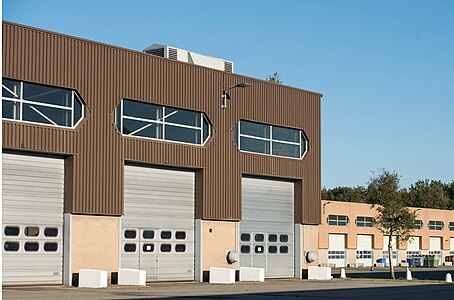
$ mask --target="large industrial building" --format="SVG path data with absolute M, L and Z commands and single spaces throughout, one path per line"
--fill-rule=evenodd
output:
M 335 267 L 369 267 L 374 265 L 378 259 L 384 258 L 394 265 L 398 265 L 415 256 L 428 255 L 438 255 L 440 266 L 447 256 L 454 256 L 454 211 L 424 208 L 410 208 L 416 212 L 415 228 L 408 241 L 397 242 L 394 236 L 391 242 L 393 251 L 391 260 L 388 251 L 389 236 L 383 234 L 375 225 L 375 219 L 378 214 L 376 209 L 367 203 L 357 203 L 323 200 L 322 205 L 322 217 L 319 229 L 319 246 L 319 264 Z
M 264 267 L 267 277 L 299 277 L 308 265 L 303 257 L 307 251 L 317 250 L 318 225 L 321 221 L 320 180 L 320 114 L 321 94 L 234 74 L 232 61 L 213 58 L 168 46 L 154 45 L 139 52 L 3 21 L 2 133 L 3 183 L 3 284 L 75 284 L 80 268 L 107 270 L 112 275 L 121 267 L 147 270 L 147 281 L 179 280 L 200 280 L 210 267 L 237 268 L 241 266 Z M 238 251 L 239 261 L 229 265 L 225 255 L 230 251 Z

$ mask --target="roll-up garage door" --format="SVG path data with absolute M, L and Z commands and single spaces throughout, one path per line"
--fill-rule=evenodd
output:
M 20 284 L 62 284 L 62 269 L 63 247 L 62 243 L 63 229 L 64 173 L 64 159 L 29 155 L 3 153 L 3 160 L 2 202 L 3 230 L 2 238 L 3 246 L 2 254 L 3 272 L 3 285 Z
M 358 264 L 362 264 L 366 267 L 368 266 L 372 266 L 373 262 L 373 255 L 372 240 L 373 236 L 371 235 L 357 235 L 357 244 L 356 259 Z
M 250 178 L 242 178 L 242 220 L 240 223 L 240 266 L 245 267 L 255 267 L 264 268 L 266 277 L 294 277 L 294 186 L 293 182 L 266 179 Z
M 333 264 L 337 267 L 345 267 L 346 255 L 345 247 L 345 243 L 346 235 L 342 234 L 329 234 L 329 239 L 328 260 L 328 264 Z
M 397 248 L 396 237 L 394 236 L 393 235 L 391 243 L 392 247 L 392 259 L 389 261 L 391 261 L 393 265 L 398 265 L 398 253 Z M 383 236 L 383 257 L 387 259 L 388 262 L 389 260 L 388 246 L 389 240 L 389 236 Z
M 414 256 L 418 256 L 421 254 L 420 245 L 420 237 L 418 236 L 411 236 L 407 242 L 407 258 L 411 258 Z
M 124 188 L 124 215 L 121 221 L 122 226 L 121 237 L 122 242 L 121 249 L 121 267 L 126 268 L 134 268 L 147 271 L 147 281 L 162 280 L 194 280 L 194 239 L 195 173 L 191 171 L 172 170 L 132 165 L 125 165 Z
M 441 242 L 442 238 L 440 237 L 430 237 L 429 243 L 430 241 L 429 250 L 429 254 L 431 255 L 435 255 L 439 257 L 439 263 L 441 266 L 442 262 L 442 255 Z

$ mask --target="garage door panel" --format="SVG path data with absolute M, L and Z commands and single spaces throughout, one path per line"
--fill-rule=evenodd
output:
M 123 231 L 127 229 L 136 230 L 138 234 L 136 239 L 130 239 L 122 238 L 122 244 L 129 243 L 136 243 L 137 251 L 133 253 L 126 253 L 122 250 L 122 267 L 135 267 L 147 271 L 147 281 L 168 280 L 194 280 L 194 233 L 195 201 L 195 176 L 194 172 L 154 168 L 131 165 L 125 165 L 124 191 L 125 195 L 125 212 L 121 222 Z M 143 230 L 154 231 L 154 238 L 144 238 Z M 177 239 L 176 234 L 177 231 L 185 232 L 185 239 Z M 184 252 L 176 252 L 176 245 L 184 245 Z M 161 233 L 170 231 L 170 239 L 161 237 Z M 165 245 L 166 249 L 161 250 L 161 245 Z M 145 252 L 144 245 L 150 247 Z M 166 252 L 169 247 L 171 252 Z
M 293 220 L 294 212 L 294 184 L 290 182 L 275 180 L 254 178 L 242 178 L 242 220 L 240 223 L 240 233 L 250 233 L 251 237 L 249 241 L 242 241 L 240 236 L 240 266 L 247 267 L 260 267 L 265 269 L 266 277 L 294 277 L 294 224 Z M 250 253 L 243 253 L 241 250 L 242 246 L 249 247 Z M 263 235 L 263 241 L 255 241 L 255 235 Z M 263 249 L 263 253 L 256 253 L 256 247 Z M 285 246 L 286 252 L 281 253 L 280 248 Z M 285 236 L 285 240 L 280 240 L 280 235 Z
M 3 223 L 3 284 L 61 284 L 62 280 L 63 242 L 63 210 L 64 188 L 64 159 L 56 158 L 18 154 L 3 153 L 2 209 Z M 5 226 L 19 227 L 20 232 L 18 236 L 5 236 Z M 26 226 L 33 227 L 39 227 L 39 235 L 35 237 L 25 235 Z M 58 233 L 56 237 L 44 236 L 45 227 L 56 228 Z M 8 242 L 19 243 L 19 249 L 6 248 L 14 251 L 6 251 L 5 247 Z M 25 244 L 29 242 L 28 250 L 33 250 L 29 246 L 38 243 L 38 251 L 26 251 Z M 46 249 L 44 243 L 48 243 Z

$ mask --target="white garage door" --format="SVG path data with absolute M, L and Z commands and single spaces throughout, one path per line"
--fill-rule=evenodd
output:
M 64 159 L 37 156 L 3 153 L 3 160 L 2 202 L 3 232 L 2 238 L 3 246 L 2 254 L 3 272 L 3 284 L 62 284 L 62 269 L 63 247 L 62 243 L 64 184 Z
M 435 255 L 439 257 L 439 263 L 441 266 L 442 262 L 442 250 L 441 243 L 442 238 L 440 237 L 430 237 L 429 254 L 431 255 Z
M 252 178 L 242 178 L 242 220 L 240 223 L 240 267 L 257 267 L 264 268 L 266 277 L 294 277 L 294 183 L 292 182 L 264 179 Z
M 421 254 L 420 245 L 420 237 L 418 236 L 411 236 L 409 240 L 407 242 L 407 258 L 411 258 L 414 256 L 418 256 Z
M 336 267 L 345 267 L 346 257 L 346 242 L 345 244 L 346 235 L 342 234 L 329 234 L 329 239 L 328 260 L 328 264 L 335 264 Z
M 121 264 L 122 268 L 133 268 L 145 270 L 147 274 L 147 281 L 162 280 L 194 280 L 194 242 L 195 176 L 194 172 L 154 168 L 130 165 L 125 165 L 124 188 L 124 215 L 121 220 L 122 227 Z
M 394 236 L 393 235 L 391 244 L 392 246 L 392 257 L 391 261 L 393 265 L 398 265 L 398 253 L 397 248 L 396 237 Z M 389 237 L 384 235 L 383 238 L 383 257 L 387 259 L 387 262 L 389 262 L 389 255 L 388 251 Z
M 358 264 L 362 264 L 366 267 L 367 266 L 372 266 L 373 264 L 373 255 L 372 240 L 373 236 L 371 235 L 358 235 L 357 238 L 357 244 L 356 259 Z

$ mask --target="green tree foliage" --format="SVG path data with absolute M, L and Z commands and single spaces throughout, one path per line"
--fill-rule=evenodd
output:
M 450 209 L 454 209 L 454 181 L 453 181 L 449 184 L 445 184 L 444 187 L 445 192 L 449 199 L 449 203 L 448 208 Z
M 392 257 L 392 242 L 394 235 L 398 244 L 403 241 L 407 241 L 410 237 L 410 235 L 413 230 L 416 217 L 416 212 L 409 209 L 405 202 L 400 189 L 400 176 L 394 172 L 390 172 L 386 170 L 382 170 L 380 174 L 371 178 L 368 184 L 367 193 L 368 191 L 368 202 L 377 209 L 376 226 L 383 234 L 389 236 L 388 250 L 390 261 Z M 390 270 L 391 279 L 395 279 L 393 264 L 389 262 Z
M 445 189 L 445 185 L 440 181 L 431 180 L 425 179 L 427 180 L 420 180 L 413 184 L 411 186 L 408 192 L 407 202 L 412 206 L 425 208 L 449 209 L 450 200 Z
M 322 200 L 334 200 L 348 202 L 366 202 L 366 188 L 360 186 L 355 187 L 337 187 L 332 189 L 328 189 L 324 187 L 322 190 Z
M 276 71 L 274 74 L 270 74 L 266 79 L 266 81 L 273 82 L 278 84 L 282 84 L 283 82 L 280 77 L 278 73 Z

